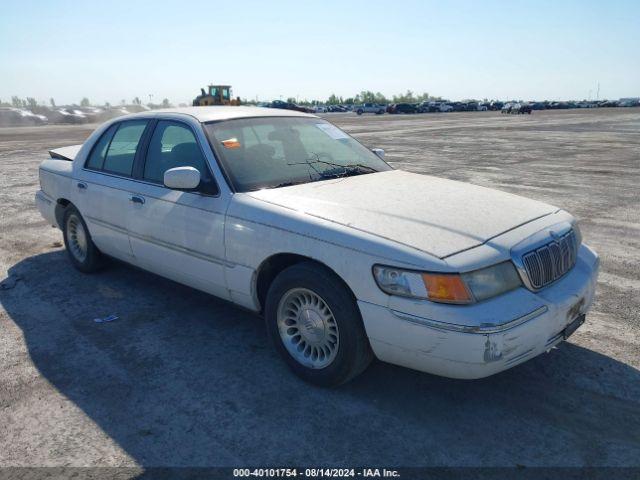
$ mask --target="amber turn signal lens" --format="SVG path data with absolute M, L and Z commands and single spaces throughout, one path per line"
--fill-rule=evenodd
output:
M 428 293 L 429 300 L 456 303 L 468 303 L 472 302 L 472 298 L 460 275 L 456 274 L 436 274 L 426 273 L 422 275 L 424 283 Z

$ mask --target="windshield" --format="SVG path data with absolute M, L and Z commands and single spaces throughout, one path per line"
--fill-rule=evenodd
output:
M 369 150 L 332 124 L 319 118 L 279 117 L 258 117 L 209 123 L 204 125 L 212 145 L 236 191 L 243 192 L 267 188 L 281 187 L 295 184 L 391 170 L 390 166 Z

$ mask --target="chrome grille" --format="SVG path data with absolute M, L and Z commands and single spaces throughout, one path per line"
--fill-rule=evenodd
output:
M 526 253 L 522 257 L 522 261 L 529 279 L 531 286 L 535 289 L 539 289 L 553 282 L 565 274 L 575 265 L 578 246 L 576 236 L 572 229 L 561 237 L 531 251 Z

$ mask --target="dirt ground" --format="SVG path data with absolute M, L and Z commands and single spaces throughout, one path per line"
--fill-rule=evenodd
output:
M 98 274 L 83 275 L 72 268 L 65 255 L 60 232 L 45 224 L 34 207 L 33 196 L 38 187 L 37 167 L 49 148 L 81 143 L 96 126 L 60 126 L 0 129 L 0 279 L 6 279 L 0 297 L 0 466 L 282 466 L 290 464 L 328 466 L 640 466 L 640 108 L 533 112 L 530 116 L 509 116 L 494 112 L 388 116 L 328 115 L 330 119 L 369 146 L 385 148 L 388 161 L 398 168 L 470 182 L 538 199 L 569 210 L 580 219 L 584 240 L 602 256 L 597 299 L 585 325 L 568 341 L 555 350 L 494 377 L 475 381 L 450 380 L 376 362 L 359 378 L 340 389 L 328 390 L 311 387 L 293 376 L 269 345 L 260 318 L 215 298 L 119 263 Z M 111 323 L 97 324 L 92 319 L 115 313 L 121 318 Z

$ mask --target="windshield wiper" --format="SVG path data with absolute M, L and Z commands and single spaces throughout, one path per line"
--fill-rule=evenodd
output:
M 315 156 L 308 158 L 303 162 L 287 163 L 291 166 L 296 165 L 307 165 L 317 175 L 317 179 L 313 180 L 310 173 L 308 182 L 306 180 L 300 181 L 286 181 L 268 188 L 277 188 L 289 186 L 321 180 L 340 178 L 370 173 L 377 173 L 378 169 L 362 164 L 347 164 L 347 165 L 321 160 L 318 154 L 311 152 Z M 314 166 L 315 163 L 325 164 L 334 168 L 322 171 Z
M 360 175 L 370 173 L 374 173 L 378 171 L 371 167 L 365 165 L 357 164 L 352 164 L 350 165 L 335 165 L 340 168 L 335 168 L 330 170 L 326 170 L 320 173 L 320 178 L 324 179 L 333 178 L 339 178 Z
M 296 185 L 302 184 L 308 182 L 305 180 L 303 181 L 289 181 L 283 182 L 273 186 L 272 186 L 267 187 L 270 189 L 274 188 L 278 188 Z

